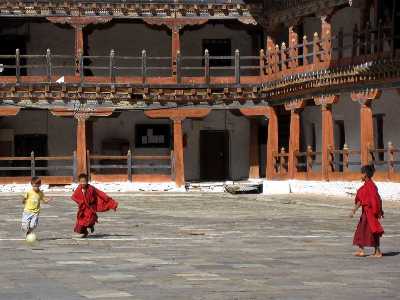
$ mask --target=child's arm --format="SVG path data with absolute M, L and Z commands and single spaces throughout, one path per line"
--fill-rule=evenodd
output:
M 50 199 L 44 196 L 46 195 L 42 194 L 40 201 L 46 204 L 49 203 Z
M 351 212 L 349 216 L 350 216 L 350 218 L 354 217 L 355 214 L 360 207 L 361 205 L 359 201 L 357 202 L 356 202 L 354 207 Z

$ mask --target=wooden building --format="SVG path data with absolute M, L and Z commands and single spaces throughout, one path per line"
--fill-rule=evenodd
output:
M 141 1 L 135 0 L 5 0 L 0 3 L 0 183 L 26 182 L 31 175 L 41 175 L 48 184 L 70 184 L 80 172 L 89 173 L 93 181 L 175 181 L 179 187 L 186 181 L 240 179 L 264 177 L 268 179 L 353 180 L 358 178 L 361 164 L 374 163 L 378 169 L 377 180 L 400 181 L 400 117 L 400 59 L 400 4 L 393 0 L 266 0 L 262 1 L 224 0 Z

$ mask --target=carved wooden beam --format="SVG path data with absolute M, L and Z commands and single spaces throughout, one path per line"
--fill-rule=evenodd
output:
M 6 106 L 1 106 L 0 109 L 0 116 L 14 116 L 18 114 L 21 108 L 20 107 Z
M 242 114 L 243 115 L 248 117 L 255 116 L 265 116 L 269 117 L 271 114 L 271 109 L 274 109 L 271 107 L 265 106 L 267 107 L 263 107 L 245 108 L 241 108 L 239 109 Z
M 50 110 L 51 114 L 55 116 L 66 117 L 74 117 L 78 119 L 86 119 L 90 117 L 106 117 L 112 115 L 114 109 L 108 108 L 99 108 L 91 110 L 74 111 L 74 110 L 62 108 L 54 108 Z
M 352 92 L 351 95 L 351 99 L 361 104 L 362 105 L 366 105 L 370 103 L 370 102 L 379 98 L 380 98 L 382 91 L 379 89 L 369 89 L 371 90 L 367 90 L 359 92 Z
M 47 20 L 53 23 L 60 24 L 68 24 L 73 27 L 81 29 L 86 26 L 90 24 L 101 24 L 109 22 L 114 18 L 107 16 L 99 16 L 97 17 L 47 17 Z
M 147 110 L 144 112 L 147 117 L 152 118 L 169 118 L 175 121 L 181 121 L 186 118 L 204 118 L 210 113 L 211 109 L 201 108 L 197 108 L 199 109 L 167 109 L 151 110 Z
M 181 30 L 183 27 L 188 26 L 202 25 L 208 22 L 208 19 L 204 18 L 195 19 L 183 18 L 143 18 L 144 22 L 150 25 L 162 26 L 166 26 L 167 27 L 174 32 L 177 31 Z
M 303 99 L 295 99 L 297 100 L 293 100 L 284 104 L 285 108 L 287 111 L 292 110 L 296 110 L 301 109 L 305 107 L 306 101 Z
M 324 96 L 319 96 L 314 98 L 314 103 L 319 106 L 324 106 L 328 105 L 335 104 L 339 101 L 339 96 L 337 95 L 322 95 Z

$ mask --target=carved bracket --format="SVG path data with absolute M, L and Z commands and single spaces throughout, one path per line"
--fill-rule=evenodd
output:
M 18 114 L 21 108 L 20 107 L 8 106 L 1 106 L 0 109 L 0 116 L 14 116 Z
M 77 29 L 81 29 L 90 24 L 99 24 L 106 23 L 110 22 L 113 18 L 104 16 L 98 17 L 47 17 L 47 20 L 53 23 L 58 24 L 68 24 L 73 27 Z
M 285 110 L 289 111 L 290 110 L 294 110 L 303 109 L 305 106 L 305 100 L 303 99 L 294 99 L 296 100 L 292 100 L 284 104 L 285 108 Z
M 319 106 L 323 106 L 335 104 L 339 101 L 339 96 L 337 95 L 322 95 L 324 96 L 315 97 L 314 99 L 314 103 Z
M 378 89 L 371 89 L 367 90 L 358 92 L 352 92 L 351 94 L 351 98 L 352 100 L 357 102 L 362 105 L 369 105 L 371 101 L 375 100 L 380 98 L 381 94 L 382 91 Z
M 143 18 L 144 22 L 150 25 L 163 26 L 167 26 L 171 31 L 176 32 L 177 32 L 183 28 L 183 27 L 188 26 L 202 25 L 208 22 L 208 19 L 200 19 L 178 18 Z

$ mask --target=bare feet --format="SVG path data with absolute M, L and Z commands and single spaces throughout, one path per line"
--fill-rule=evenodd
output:
M 364 252 L 365 251 L 358 251 L 354 253 L 354 256 L 361 257 L 365 257 L 366 256 Z
M 375 253 L 369 257 L 373 258 L 382 258 L 383 254 L 381 252 L 377 252 Z

